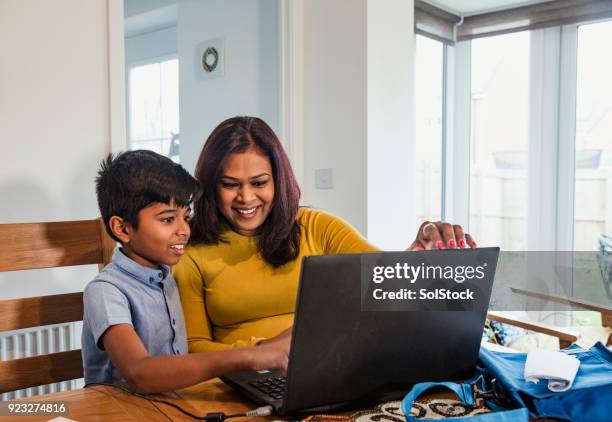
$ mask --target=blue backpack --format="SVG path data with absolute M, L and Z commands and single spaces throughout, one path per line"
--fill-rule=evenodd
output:
M 523 375 L 527 353 L 506 353 L 494 352 L 481 347 L 476 375 L 470 380 L 461 384 L 450 382 L 417 383 L 402 401 L 402 408 L 408 422 L 418 420 L 409 416 L 414 400 L 425 391 L 435 387 L 445 387 L 456 393 L 459 399 L 469 407 L 476 407 L 477 398 L 482 398 L 493 412 L 479 414 L 469 417 L 449 418 L 453 421 L 479 422 L 500 421 L 528 421 L 530 417 L 551 417 L 572 421 L 597 422 L 612 421 L 612 352 L 599 342 L 586 351 L 575 345 L 562 351 L 578 358 L 581 363 L 572 386 L 568 391 L 559 393 L 552 392 L 547 388 L 548 382 L 531 383 L 524 380 Z

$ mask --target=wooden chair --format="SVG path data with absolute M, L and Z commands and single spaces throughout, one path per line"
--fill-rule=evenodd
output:
M 536 332 L 545 334 L 559 338 L 560 347 L 563 348 L 578 340 L 581 334 L 570 329 L 555 327 L 531 321 L 520 319 L 512 315 L 500 312 L 489 312 L 487 318 L 490 320 L 509 324 Z M 593 311 L 601 313 L 602 323 L 602 327 L 612 327 L 612 309 L 607 306 L 586 301 L 579 298 L 565 297 L 557 296 L 553 294 L 546 294 L 525 288 L 515 287 L 510 287 L 513 293 L 522 295 L 542 300 L 571 306 L 580 309 Z M 602 279 L 609 298 L 612 284 L 612 237 L 608 236 L 604 234 L 600 234 L 598 241 L 598 248 L 597 261 L 600 268 Z M 612 334 L 610 334 L 606 342 L 607 347 L 612 345 Z
M 580 334 L 572 330 L 531 321 L 524 319 L 518 318 L 513 315 L 507 313 L 492 311 L 487 312 L 487 320 L 494 321 L 511 325 L 539 333 L 557 337 L 559 341 L 560 348 L 565 348 L 575 342 L 580 338 Z
M 560 328 L 525 320 L 523 320 L 501 312 L 489 312 L 487 316 L 489 320 L 506 323 L 537 332 L 557 337 L 560 342 L 560 346 L 563 348 L 568 346 L 579 338 L 580 334 L 570 329 Z M 601 316 L 603 327 L 612 327 L 612 310 L 608 307 L 576 298 L 570 298 L 557 296 L 550 294 L 544 294 L 519 288 L 510 288 L 515 293 L 521 294 L 535 298 L 570 306 L 577 309 L 599 312 Z M 605 342 L 607 346 L 612 346 L 612 333 Z
M 98 264 L 100 269 L 111 260 L 115 243 L 107 234 L 101 219 L 91 220 L 18 224 L 0 224 L 0 243 L 6 247 L 0 256 L 0 272 L 68 266 Z M 33 297 L 10 300 L 0 300 L 0 332 L 56 324 L 81 321 L 83 317 L 83 292 L 76 292 L 67 294 Z M 13 391 L 31 387 L 75 379 L 83 377 L 81 350 L 70 351 L 4 361 L 0 361 L 0 393 Z

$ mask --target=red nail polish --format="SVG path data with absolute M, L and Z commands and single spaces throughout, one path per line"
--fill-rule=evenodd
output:
M 460 238 L 459 243 L 460 248 L 464 248 L 465 246 L 465 242 L 462 238 L 461 240 Z
M 438 241 L 436 244 L 436 247 L 439 249 L 445 249 L 444 243 L 442 241 Z
M 474 241 L 473 244 L 473 248 L 477 248 L 477 245 Z
M 453 239 L 452 238 L 449 242 L 449 246 L 451 249 L 455 249 L 456 247 L 456 241 Z

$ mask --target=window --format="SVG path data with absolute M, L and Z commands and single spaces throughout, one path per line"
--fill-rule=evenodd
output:
M 612 242 L 612 96 L 612 55 L 606 54 L 612 35 L 612 20 L 577 22 L 571 16 L 567 24 L 495 36 L 477 37 L 445 47 L 435 41 L 417 35 L 416 56 L 416 187 L 414 194 L 419 220 L 437 218 L 441 204 L 443 217 L 466 228 L 481 246 L 500 246 L 502 250 L 594 250 Z
M 471 78 L 470 191 L 469 230 L 480 245 L 497 245 L 506 250 L 525 250 L 527 229 L 526 222 L 528 147 L 529 129 L 529 78 L 530 36 L 529 31 L 472 40 Z
M 612 239 L 612 74 L 612 56 L 606 53 L 612 34 L 612 20 L 576 23 L 459 42 L 449 49 L 447 64 L 450 131 L 442 152 L 447 156 L 443 170 L 447 198 L 445 205 L 450 205 L 449 220 L 464 225 L 480 246 L 500 246 L 502 250 L 561 251 L 580 251 L 609 250 Z M 560 294 L 602 306 L 609 306 L 610 294 L 603 270 L 592 271 L 589 262 L 587 278 L 581 262 L 577 261 L 576 273 L 571 274 L 571 284 Z M 553 314 L 543 313 L 542 318 L 552 317 L 557 324 L 600 325 L 600 313 L 569 311 L 560 306 Z
M 576 107 L 575 162 L 574 229 L 574 250 L 595 250 L 600 234 L 612 235 L 612 59 L 612 55 L 605 53 L 607 44 L 612 38 L 612 21 L 578 26 L 578 43 Z
M 415 78 L 416 106 L 415 116 L 416 126 L 415 162 L 416 168 L 416 199 L 415 203 L 418 221 L 431 220 L 437 221 L 441 219 L 442 180 L 441 175 L 442 158 L 444 65 L 444 47 L 442 43 L 417 34 L 416 39 L 416 74 Z
M 128 126 L 128 144 L 130 149 L 148 149 L 169 157 L 178 162 L 179 158 L 179 111 L 178 88 L 178 59 L 170 59 L 162 61 L 131 67 L 128 72 L 128 107 L 129 111 Z

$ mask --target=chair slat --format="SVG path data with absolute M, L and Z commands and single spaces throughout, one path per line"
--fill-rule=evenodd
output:
M 102 260 L 99 264 L 99 270 L 101 271 L 105 265 L 111 262 L 115 247 L 117 246 L 117 243 L 109 236 L 107 232 L 102 218 L 97 219 L 101 241 L 101 248 Z
M 0 331 L 4 331 L 77 321 L 83 320 L 83 292 L 77 292 L 75 293 L 34 297 L 0 301 Z
M 100 225 L 100 219 L 79 221 L 36 223 L 12 224 L 0 224 L 0 243 L 6 248 L 0 256 L 0 271 L 9 271 L 102 263 L 104 261 Z
M 500 312 L 489 311 L 487 314 L 487 319 L 498 322 L 505 323 L 522 328 L 535 331 L 539 333 L 545 334 L 556 337 L 559 339 L 561 347 L 566 347 L 578 340 L 580 334 L 574 331 L 564 328 L 558 327 L 554 327 L 541 323 L 529 321 L 515 317 L 512 315 Z
M 69 351 L 0 362 L 0 393 L 8 392 L 26 388 L 80 378 L 83 376 L 83 368 L 81 352 L 80 350 Z

